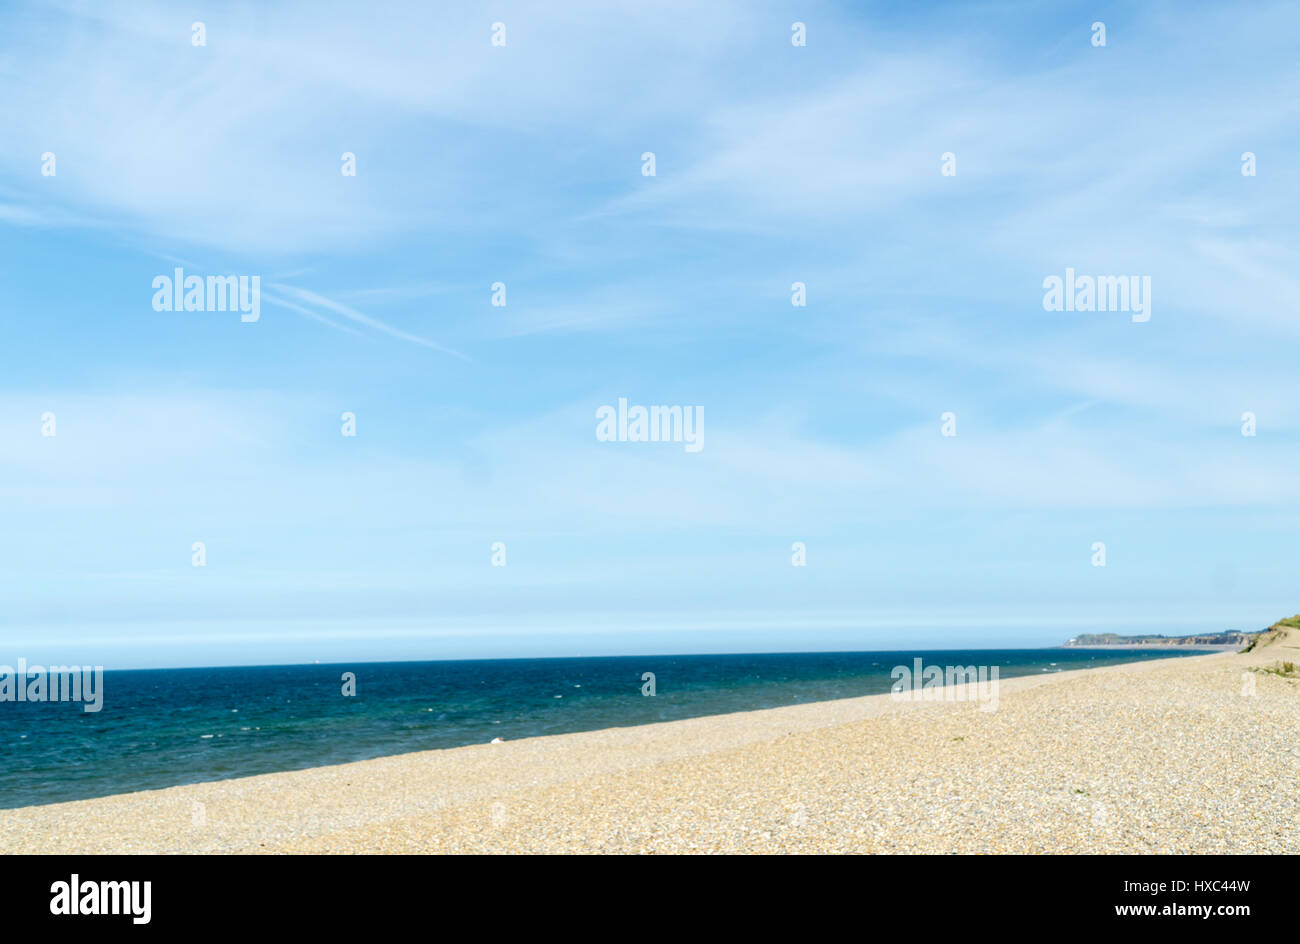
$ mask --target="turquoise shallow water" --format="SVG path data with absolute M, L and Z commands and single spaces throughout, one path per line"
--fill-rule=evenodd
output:
M 1196 654 L 1192 652 L 1127 650 L 1015 649 L 493 660 L 114 671 L 104 673 L 102 711 L 86 714 L 77 703 L 0 703 L 0 807 L 8 808 L 337 763 L 413 751 L 645 723 L 889 692 L 892 669 L 921 657 L 924 665 L 997 666 L 1001 678 Z M 342 696 L 343 672 L 356 674 L 356 696 Z M 655 673 L 656 696 L 644 697 L 642 675 Z

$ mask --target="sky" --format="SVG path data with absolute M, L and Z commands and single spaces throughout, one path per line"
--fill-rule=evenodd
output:
M 14 1 L 0 12 L 0 657 L 125 667 L 399 659 L 1056 645 L 1075 633 L 1255 630 L 1300 609 L 1298 306 L 1299 9 L 1293 4 L 663 2 L 467 3 L 84 3 Z M 180 266 L 186 274 L 259 276 L 260 319 L 246 324 L 235 311 L 155 311 L 153 281 Z M 595 411 L 619 401 L 700 408 L 704 445 L 598 441 Z M 1118 311 L 1045 311 L 1044 279 L 1076 273 L 1150 277 L 1150 321 Z

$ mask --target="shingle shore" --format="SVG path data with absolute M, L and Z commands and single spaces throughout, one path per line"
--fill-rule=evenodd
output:
M 902 702 L 879 696 L 396 756 L 355 763 L 0 812 L 0 853 L 750 852 L 1189 853 L 1300 853 L 1300 682 L 1249 669 L 1285 660 L 1300 661 L 1300 633 L 1251 654 L 1220 653 L 1002 681 L 995 712 L 970 702 Z

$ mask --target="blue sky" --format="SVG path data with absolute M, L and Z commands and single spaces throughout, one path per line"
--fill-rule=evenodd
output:
M 666 3 L 612 11 L 597 3 L 333 4 L 8 3 L 0 19 L 0 656 L 137 666 L 491 656 L 1056 644 L 1074 632 L 1254 629 L 1298 610 L 1297 202 L 1300 104 L 1295 5 Z M 595 410 L 618 401 L 703 406 L 706 448 L 596 441 Z M 1151 276 L 1152 320 L 1135 325 L 1124 312 L 1045 312 L 1042 280 L 1065 271 Z M 195 275 L 260 275 L 263 316 L 153 311 L 151 281 L 178 266 Z M 506 542 L 508 566 L 490 566 L 493 541 Z M 789 304 L 794 281 L 807 283 L 807 308 Z M 808 566 L 791 567 L 792 542 L 807 544 Z M 343 411 L 356 413 L 357 437 L 339 434 Z M 1093 541 L 1106 542 L 1107 567 L 1091 566 Z M 807 46 L 790 45 L 792 22 L 807 24 Z M 206 543 L 207 566 L 191 567 L 192 542 Z M 1243 412 L 1257 414 L 1258 436 L 1241 436 Z M 940 414 L 952 411 L 958 435 L 940 436 Z M 1091 45 L 1093 21 L 1106 23 L 1107 46 Z M 506 23 L 506 46 L 490 45 L 492 23 Z M 191 45 L 193 21 L 205 22 L 207 46 Z M 489 304 L 496 281 L 507 284 L 507 306 Z M 57 436 L 40 435 L 45 411 L 57 415 Z M 356 154 L 356 177 L 340 174 L 342 153 Z M 656 154 L 656 177 L 641 175 L 644 151 Z M 939 173 L 943 153 L 956 154 L 956 176 Z M 1256 154 L 1257 176 L 1240 173 L 1245 151 Z

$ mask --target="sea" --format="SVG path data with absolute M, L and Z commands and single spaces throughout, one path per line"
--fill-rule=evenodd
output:
M 0 808 L 12 808 L 348 762 L 403 753 L 665 721 L 884 693 L 891 689 L 896 665 L 997 666 L 1000 679 L 1198 654 L 1195 650 L 1098 650 L 1051 648 L 602 657 L 292 665 L 105 671 L 101 711 L 87 712 L 76 702 L 0 702 Z

